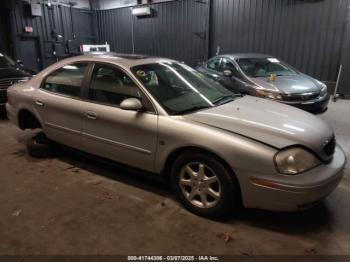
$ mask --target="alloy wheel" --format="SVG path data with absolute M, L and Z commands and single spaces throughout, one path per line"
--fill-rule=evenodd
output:
M 183 166 L 180 172 L 179 180 L 179 184 L 182 192 L 186 199 L 193 205 L 197 207 L 204 208 L 211 208 L 215 206 L 219 201 L 221 197 L 221 185 L 220 181 L 214 171 L 210 167 L 205 164 L 201 162 L 192 162 Z

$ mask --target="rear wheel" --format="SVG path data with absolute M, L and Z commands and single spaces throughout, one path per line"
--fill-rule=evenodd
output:
M 43 132 L 40 132 L 33 137 L 27 141 L 27 151 L 30 156 L 38 158 L 44 158 L 51 157 L 53 154 L 49 139 L 47 138 Z
M 185 153 L 176 159 L 171 172 L 171 185 L 176 196 L 185 207 L 192 212 L 201 216 L 212 218 L 216 218 L 226 216 L 238 205 L 240 199 L 240 195 L 238 183 L 230 173 L 230 171 L 217 159 L 215 157 L 208 154 L 200 153 Z

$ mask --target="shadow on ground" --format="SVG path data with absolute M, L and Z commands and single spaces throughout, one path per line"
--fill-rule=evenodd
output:
M 233 211 L 230 217 L 218 221 L 220 222 L 234 225 L 239 224 L 244 224 L 255 227 L 288 234 L 300 235 L 326 229 L 332 225 L 332 214 L 329 210 L 326 203 L 321 202 L 319 205 L 307 210 L 296 212 L 277 212 L 252 209 L 239 208 L 238 210 Z M 169 198 L 174 199 L 169 184 L 156 174 L 148 173 L 93 156 L 77 151 L 70 149 L 58 147 L 58 159 L 67 163 L 73 167 L 77 167 L 95 174 L 120 182 Z M 118 174 L 115 173 L 118 169 Z
M 155 193 L 162 196 L 172 196 L 170 186 L 159 175 L 132 168 L 121 164 L 88 154 L 78 151 L 60 146 L 56 146 L 55 153 L 59 160 L 65 162 L 73 167 L 76 167 L 101 176 L 136 187 Z M 115 173 L 117 169 L 119 173 Z

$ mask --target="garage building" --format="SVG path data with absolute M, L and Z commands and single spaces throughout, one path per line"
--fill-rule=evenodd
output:
M 136 169 L 60 146 L 51 158 L 35 158 L 27 154 L 27 143 L 38 129 L 22 131 L 14 125 L 4 99 L 0 122 L 0 200 L 0 255 L 125 255 L 115 259 L 126 259 L 126 255 L 216 255 L 220 259 L 249 258 L 260 255 L 302 255 L 306 260 L 315 255 L 350 255 L 349 164 L 345 164 L 342 178 L 336 189 L 324 200 L 313 207 L 299 212 L 277 212 L 244 207 L 224 220 L 212 220 L 195 215 L 185 209 L 176 201 L 168 184 L 162 177 L 140 166 Z M 144 77 L 148 72 L 137 59 L 167 58 L 179 61 L 193 68 L 208 68 L 212 58 L 219 55 L 221 67 L 227 54 L 240 54 L 233 59 L 256 59 L 255 54 L 264 54 L 271 63 L 281 63 L 293 71 L 309 76 L 321 86 L 326 86 L 326 94 L 330 99 L 327 109 L 311 116 L 334 129 L 334 146 L 339 145 L 348 157 L 350 156 L 350 64 L 350 0 L 72 0 L 5 0 L 0 3 L 0 57 L 8 57 L 13 68 L 42 78 L 45 84 L 55 84 L 53 75 L 42 73 L 56 63 L 70 59 L 76 64 L 75 57 L 82 55 L 86 57 L 104 55 L 111 61 L 116 57 L 127 60 L 121 67 L 128 63 L 135 63 L 132 80 L 148 87 Z M 9 77 L 3 67 L 0 71 L 0 86 L 11 104 L 16 97 L 4 89 L 18 82 L 18 77 Z M 34 123 L 31 115 L 22 115 L 19 126 L 43 129 L 42 123 Z M 267 83 L 273 85 L 284 76 L 270 71 L 265 77 Z M 297 113 L 306 128 L 311 122 L 310 113 Z M 234 73 L 224 68 L 221 77 L 235 77 Z M 275 99 L 266 94 L 256 93 L 260 100 Z M 286 113 L 291 106 L 278 112 L 290 120 L 293 116 Z M 92 80 L 97 65 L 88 68 Z M 245 69 L 237 62 L 238 71 L 244 75 Z M 20 83 L 31 79 L 26 75 L 21 77 Z M 164 170 L 169 173 L 172 167 L 165 165 Z M 214 127 L 214 119 L 209 123 L 199 122 Z M 248 132 L 241 131 L 243 136 L 250 136 Z M 249 92 L 242 92 L 244 96 L 253 95 Z M 297 135 L 301 127 L 294 127 Z M 160 147 L 167 143 L 160 139 Z M 265 181 L 264 187 L 273 186 Z M 95 119 L 99 115 L 86 115 Z M 238 111 L 246 108 L 238 105 Z M 36 99 L 37 106 L 43 101 Z M 307 97 L 312 93 L 303 92 Z M 261 122 L 267 126 L 271 122 Z M 169 158 L 179 156 L 174 153 Z

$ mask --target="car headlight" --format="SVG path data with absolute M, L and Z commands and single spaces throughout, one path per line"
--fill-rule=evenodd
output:
M 321 91 L 320 95 L 323 96 L 327 94 L 327 85 L 321 82 L 320 81 L 321 85 Z
M 276 100 L 281 100 L 282 98 L 282 96 L 278 93 L 272 92 L 261 90 L 256 90 L 256 96 L 259 97 L 271 99 Z
M 322 163 L 315 155 L 308 151 L 300 147 L 291 147 L 293 148 L 288 148 L 280 151 L 276 154 L 274 159 L 276 167 L 279 173 L 287 175 L 295 175 L 301 173 L 317 166 Z

